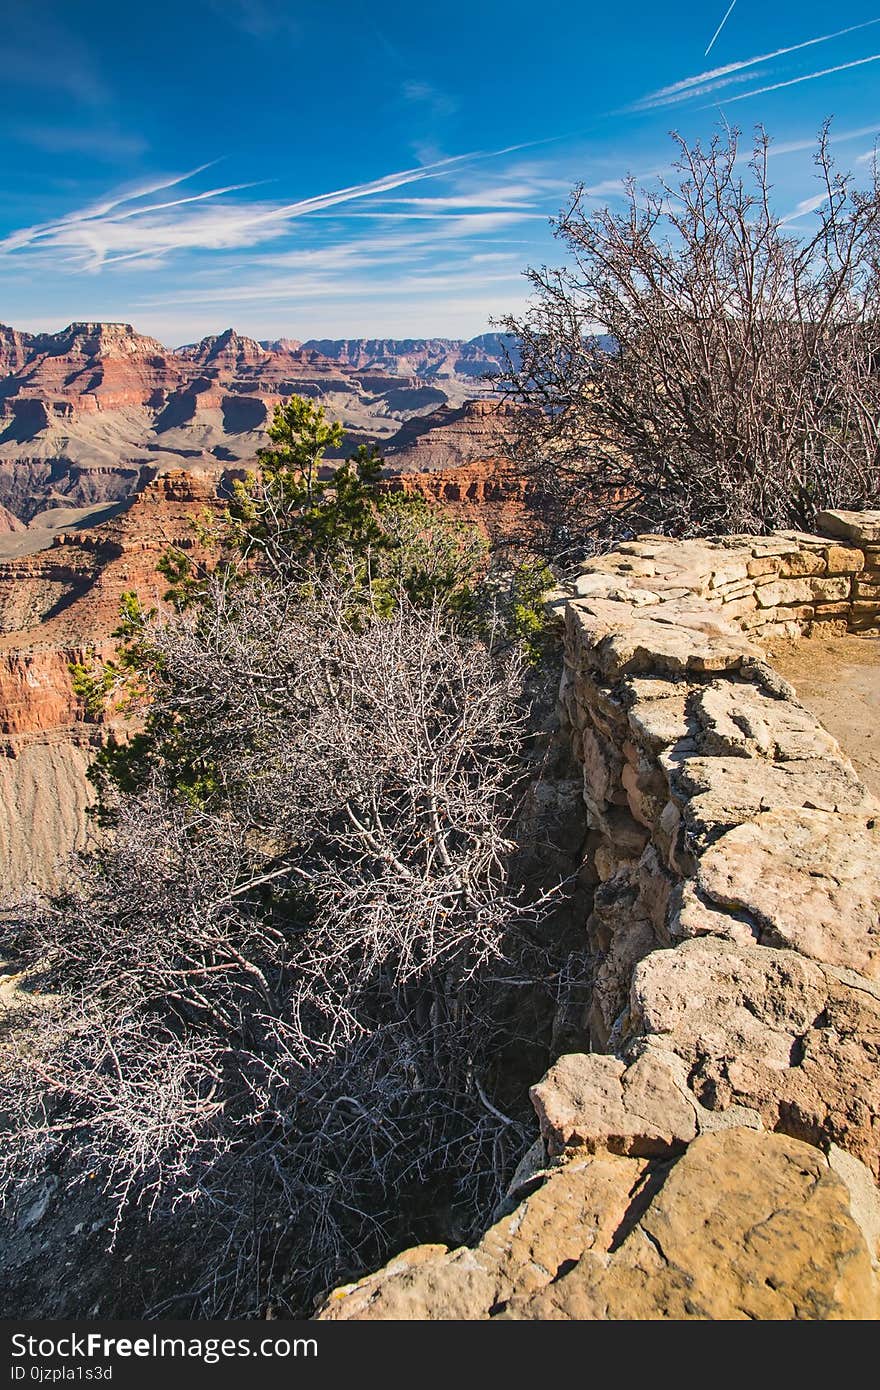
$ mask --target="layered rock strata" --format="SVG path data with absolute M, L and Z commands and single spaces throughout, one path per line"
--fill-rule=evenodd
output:
M 159 466 L 196 466 L 220 474 L 227 465 L 254 459 L 277 404 L 295 394 L 319 400 L 347 429 L 346 449 L 367 439 L 387 442 L 401 467 L 427 468 L 453 466 L 498 452 L 487 444 L 491 422 L 465 403 L 492 393 L 492 381 L 482 379 L 482 369 L 497 368 L 503 349 L 493 338 L 460 344 L 410 345 L 412 354 L 389 351 L 407 344 L 364 345 L 328 344 L 335 356 L 327 357 L 314 345 L 284 339 L 267 347 L 230 329 L 174 351 L 136 332 L 129 323 L 73 323 L 59 333 L 31 335 L 0 325 L 0 503 L 26 523 L 50 506 L 79 507 L 126 498 L 139 491 Z M 404 427 L 421 416 L 430 419 L 425 436 L 416 428 L 411 437 Z
M 593 1051 L 562 1056 L 532 1091 L 542 1137 L 513 1182 L 513 1207 L 474 1248 L 419 1247 L 358 1284 L 333 1291 L 318 1316 L 337 1318 L 862 1318 L 878 1316 L 877 1258 L 880 1227 L 880 809 L 839 746 L 766 661 L 761 639 L 829 630 L 870 631 L 880 626 L 880 513 L 835 513 L 820 516 L 821 535 L 783 534 L 678 543 L 646 536 L 586 565 L 573 589 L 552 601 L 566 634 L 560 720 L 582 770 L 596 892 L 586 927 L 593 972 L 588 1028 Z
M 0 899 L 17 896 L 31 885 L 51 888 L 63 880 L 67 856 L 89 842 L 91 827 L 87 812 L 93 796 L 85 773 L 106 738 L 123 734 L 123 726 L 114 719 L 94 719 L 72 688 L 71 662 L 93 663 L 114 656 L 122 593 L 135 590 L 147 606 L 159 600 L 166 586 L 156 568 L 161 555 L 172 545 L 192 551 L 196 545 L 192 525 L 219 502 L 213 478 L 174 471 L 154 479 L 128 509 L 92 529 L 55 532 L 46 549 L 0 563 Z
M 33 881 L 45 887 L 57 881 L 57 866 L 88 838 L 86 811 L 91 796 L 84 772 L 110 730 L 105 723 L 88 718 L 71 686 L 70 662 L 112 655 L 122 593 L 135 590 L 146 605 L 158 603 L 167 586 L 157 571 L 158 561 L 170 545 L 191 552 L 196 544 L 193 526 L 211 509 L 222 506 L 232 478 L 244 471 L 227 469 L 219 478 L 209 471 L 168 469 L 146 482 L 136 498 L 85 514 L 53 508 L 28 527 L 0 511 L 0 880 L 0 892 L 14 893 Z M 478 525 L 491 540 L 508 540 L 540 526 L 528 487 L 501 460 L 492 460 L 400 476 L 389 474 L 379 485 L 385 490 L 421 496 L 460 521 Z M 5 526 L 19 553 L 3 558 Z M 54 528 L 40 523 L 68 516 L 81 518 Z

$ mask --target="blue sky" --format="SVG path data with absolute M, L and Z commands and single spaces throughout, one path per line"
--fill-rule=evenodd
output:
M 257 337 L 476 335 L 496 315 L 524 304 L 523 266 L 560 259 L 547 222 L 580 180 L 598 202 L 614 201 L 625 173 L 648 177 L 668 167 L 673 127 L 689 138 L 709 136 L 720 118 L 749 131 L 761 121 L 775 140 L 772 170 L 779 209 L 797 218 L 817 189 L 810 150 L 822 119 L 834 117 L 834 154 L 842 166 L 865 170 L 880 126 L 880 0 L 821 6 L 813 0 L 718 0 L 588 5 L 546 0 L 479 0 L 471 6 L 337 0 L 172 0 L 122 7 L 117 0 L 0 0 L 4 39 L 0 125 L 0 320 L 33 330 L 57 329 L 73 319 L 125 319 L 172 345 L 232 326 Z

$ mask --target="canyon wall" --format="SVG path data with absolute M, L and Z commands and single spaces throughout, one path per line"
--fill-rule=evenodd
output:
M 106 739 L 123 733 L 120 723 L 90 717 L 73 689 L 70 663 L 99 661 L 111 657 L 116 649 L 111 633 L 118 624 L 122 593 L 134 589 L 148 605 L 160 598 L 165 586 L 156 569 L 158 560 L 170 545 L 193 548 L 192 522 L 217 503 L 215 479 L 173 471 L 152 481 L 128 507 L 98 526 L 54 534 L 46 549 L 0 562 L 0 897 L 13 895 L 31 886 L 54 887 L 63 879 L 65 857 L 88 842 L 92 829 L 87 813 L 92 797 L 85 771 Z
M 585 927 L 593 969 L 587 1026 L 592 1051 L 562 1056 L 532 1091 L 541 1136 L 523 1160 L 497 1222 L 474 1248 L 416 1247 L 374 1275 L 330 1294 L 320 1318 L 381 1318 L 877 1318 L 880 1245 L 880 808 L 837 743 L 768 663 L 760 639 L 837 629 L 870 632 L 880 628 L 880 513 L 823 513 L 821 537 L 790 533 L 681 543 L 645 536 L 585 566 L 574 587 L 551 602 L 565 632 L 560 724 L 582 771 L 595 899 Z
M 137 496 L 111 509 L 108 518 L 74 529 L 49 530 L 40 524 L 47 517 L 71 515 L 56 507 L 27 528 L 10 525 L 10 538 L 25 551 L 0 562 L 0 878 L 8 895 L 34 883 L 41 887 L 56 886 L 64 856 L 88 842 L 90 789 L 84 771 L 105 739 L 123 732 L 120 727 L 88 718 L 71 685 L 70 662 L 112 656 L 122 594 L 131 589 L 148 605 L 159 602 L 166 587 L 156 566 L 170 545 L 191 552 L 195 547 L 193 524 L 223 503 L 221 493 L 241 470 L 195 471 L 169 469 L 145 483 Z M 388 474 L 379 487 L 422 497 L 458 519 L 478 526 L 492 539 L 505 539 L 540 525 L 530 508 L 530 491 L 502 459 L 481 459 L 450 468 L 436 467 L 424 473 Z M 29 542 L 44 547 L 27 553 Z

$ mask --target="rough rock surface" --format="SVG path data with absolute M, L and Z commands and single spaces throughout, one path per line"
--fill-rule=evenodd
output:
M 504 1313 L 509 1318 L 567 1319 L 794 1320 L 877 1318 L 878 1292 L 865 1237 L 851 1215 L 850 1194 L 820 1153 L 796 1141 L 735 1129 L 697 1139 L 671 1171 L 659 1193 L 621 1247 L 608 1257 L 587 1252 L 574 1267 L 536 1293 L 516 1293 Z
M 667 1156 L 683 1150 L 697 1134 L 696 1106 L 687 1091 L 684 1076 L 676 1077 L 667 1060 L 654 1053 L 645 1053 L 630 1067 L 619 1057 L 596 1054 L 570 1054 L 559 1059 L 531 1093 L 549 1155 L 554 1156 L 573 1148 L 645 1157 Z
M 819 1150 L 792 1139 L 736 1128 L 701 1136 L 672 1164 L 601 1155 L 587 1161 L 573 1160 L 550 1175 L 540 1189 L 490 1229 L 475 1248 L 449 1251 L 437 1246 L 415 1247 L 359 1283 L 334 1290 L 317 1315 L 322 1319 L 665 1319 L 858 1319 L 878 1316 L 878 1288 L 866 1234 L 853 1213 L 860 1201 Z
M 672 1052 L 681 1062 L 689 1095 L 705 1110 L 721 1117 L 737 1106 L 753 1112 L 765 1126 L 826 1147 L 833 1142 L 859 1158 L 880 1181 L 880 989 L 853 971 L 821 965 L 794 952 L 727 941 L 706 935 L 651 954 L 636 967 L 627 1011 L 628 1056 L 659 1050 L 664 1059 Z
M 876 810 L 860 815 L 789 807 L 765 811 L 729 830 L 700 856 L 696 879 L 697 890 L 720 907 L 745 912 L 754 921 L 763 944 L 791 947 L 814 959 L 839 966 L 848 966 L 873 979 L 880 975 L 880 819 Z

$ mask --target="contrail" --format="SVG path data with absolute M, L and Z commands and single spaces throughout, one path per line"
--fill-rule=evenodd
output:
M 705 52 L 704 57 L 708 55 L 717 40 L 736 4 L 738 0 L 731 0 L 729 7 L 724 15 L 713 36 Z
M 880 60 L 880 53 L 791 79 L 755 89 L 737 96 L 726 98 L 728 103 L 743 100 L 753 96 L 777 90 L 827 75 L 840 72 Z
M 843 29 L 749 58 L 729 63 L 723 66 L 691 76 L 650 93 L 626 109 L 635 111 L 646 110 L 676 103 L 696 94 L 692 89 L 710 82 L 719 86 L 728 84 L 729 75 L 792 53 L 836 39 L 865 28 L 880 24 L 880 17 L 843 28 Z

